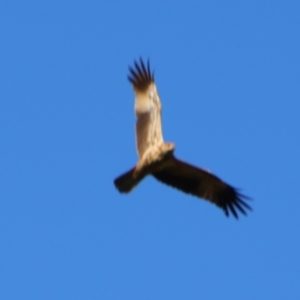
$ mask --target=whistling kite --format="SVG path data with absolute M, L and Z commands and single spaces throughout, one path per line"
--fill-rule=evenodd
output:
M 129 68 L 130 73 L 127 79 L 132 83 L 135 94 L 135 113 L 137 118 L 136 127 L 136 140 L 139 159 L 137 165 L 126 173 L 115 179 L 114 184 L 121 193 L 129 193 L 146 175 L 151 175 L 160 181 L 184 192 L 208 200 L 224 210 L 225 214 L 228 216 L 230 211 L 238 219 L 237 210 L 246 215 L 246 209 L 252 209 L 245 201 L 246 197 L 241 194 L 234 188 L 207 171 L 193 166 L 179 160 L 174 155 L 175 145 L 172 143 L 165 143 L 162 136 L 161 119 L 161 105 L 157 89 L 154 80 L 154 76 L 150 69 L 149 60 L 146 66 L 141 58 L 139 62 L 134 62 L 135 68 Z

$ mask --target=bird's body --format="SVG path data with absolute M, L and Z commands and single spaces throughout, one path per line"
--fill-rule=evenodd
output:
M 203 169 L 198 168 L 179 160 L 174 156 L 175 144 L 164 142 L 162 133 L 161 116 L 161 104 L 155 83 L 153 74 L 150 72 L 149 61 L 146 67 L 144 63 L 141 59 L 139 64 L 135 61 L 135 69 L 130 68 L 130 74 L 128 78 L 133 85 L 135 96 L 135 113 L 137 118 L 136 129 L 136 142 L 139 159 L 136 166 L 124 174 L 118 177 L 114 182 L 118 190 L 123 193 L 128 193 L 143 179 L 148 175 L 152 175 L 158 180 L 168 185 L 176 188 L 184 192 L 210 201 L 222 208 L 227 216 L 231 213 L 238 219 L 237 210 L 246 215 L 246 209 L 251 209 L 249 205 L 245 202 L 246 197 L 242 195 L 234 188 L 224 182 L 214 175 Z

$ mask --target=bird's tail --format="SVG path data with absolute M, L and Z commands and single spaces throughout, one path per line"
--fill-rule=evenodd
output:
M 145 176 L 133 176 L 134 174 L 135 168 L 132 168 L 132 169 L 125 173 L 120 176 L 114 180 L 114 183 L 119 192 L 123 193 L 127 193 L 131 191 L 144 177 Z

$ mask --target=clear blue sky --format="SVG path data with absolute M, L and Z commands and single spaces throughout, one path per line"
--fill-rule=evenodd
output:
M 150 2 L 132 1 L 2 1 L 0 5 L 0 79 L 0 286 L 0 299 L 287 299 L 300 299 L 300 201 L 299 197 L 300 149 L 300 1 L 257 1 L 154 1 Z M 113 179 L 134 165 L 137 160 L 134 132 L 133 91 L 127 80 L 128 66 L 140 56 L 150 58 L 163 106 L 163 127 L 165 140 L 176 142 L 176 154 L 181 159 L 210 170 L 252 198 L 253 212 L 237 221 L 226 217 L 221 210 L 206 202 L 179 192 L 148 178 L 130 194 L 125 196 L 118 193 L 113 184 Z

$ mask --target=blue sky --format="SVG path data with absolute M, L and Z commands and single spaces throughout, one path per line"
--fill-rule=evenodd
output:
M 1 139 L 0 154 L 0 299 L 296 299 L 300 298 L 300 234 L 299 172 L 300 168 L 300 58 L 300 1 L 154 1 L 147 3 L 138 1 L 64 1 L 3 1 L 0 5 L 0 32 L 1 36 L 0 59 L 0 135 Z M 209 203 L 184 194 L 148 178 L 131 193 L 125 196 L 118 193 L 113 184 L 113 179 L 133 166 L 137 161 L 134 132 L 133 91 L 127 80 L 128 66 L 140 56 L 151 61 L 163 106 L 163 129 L 165 140 L 176 142 L 176 155 L 183 160 L 210 170 L 229 183 L 242 189 L 243 193 L 253 198 L 253 212 L 237 221 L 233 218 L 226 218 L 222 211 Z

